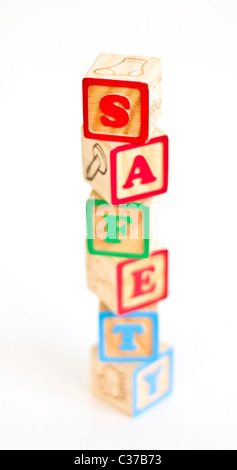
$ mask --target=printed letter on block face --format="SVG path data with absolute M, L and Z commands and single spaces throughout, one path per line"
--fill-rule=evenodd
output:
M 121 261 L 119 257 L 110 257 L 97 255 L 93 255 L 87 252 L 87 279 L 88 287 L 106 304 L 111 311 L 119 315 L 125 314 L 136 310 L 163 299 L 167 297 L 168 286 L 168 252 L 166 249 L 152 252 L 148 258 L 127 260 Z
M 101 311 L 99 315 L 99 356 L 100 360 L 108 362 L 123 362 L 146 361 L 151 361 L 157 359 L 158 355 L 158 314 L 153 311 L 143 311 L 139 310 L 123 316 L 116 315 L 109 311 Z
M 156 302 L 167 297 L 168 271 L 168 250 L 160 250 L 155 252 L 147 259 L 126 261 L 118 265 L 117 275 L 118 277 L 118 310 L 119 314 L 126 313 L 135 309 L 149 305 L 149 303 Z
M 162 351 L 157 360 L 148 364 L 143 363 L 134 371 L 133 378 L 133 398 L 132 403 L 133 409 L 132 414 L 134 416 L 144 411 L 151 406 L 167 396 L 171 392 L 173 352 L 171 348 Z
M 113 206 L 103 200 L 93 191 L 87 201 L 87 241 L 88 251 L 92 254 L 97 254 L 109 256 L 115 256 L 131 258 L 144 258 L 149 256 L 149 207 L 141 203 L 130 203 L 125 205 Z
M 149 362 L 104 362 L 99 359 L 97 347 L 93 348 L 92 355 L 92 389 L 94 394 L 124 412 L 132 416 L 136 416 L 164 398 L 169 395 L 172 390 L 172 381 L 173 353 L 172 349 L 165 344 L 161 343 L 159 355 L 155 361 Z
M 114 205 L 130 202 L 161 194 L 167 191 L 168 183 L 168 136 L 158 129 L 156 129 L 151 139 L 145 144 L 140 145 L 130 144 L 121 145 L 118 141 L 114 143 L 91 140 L 86 138 L 82 135 L 82 150 L 83 172 L 84 177 L 101 196 L 108 202 Z
M 85 137 L 92 139 L 138 143 L 145 143 L 150 137 L 155 128 L 155 124 L 160 114 L 161 104 L 161 63 L 159 59 L 153 58 L 105 54 L 101 54 L 97 58 L 83 80 L 83 109 L 84 131 Z

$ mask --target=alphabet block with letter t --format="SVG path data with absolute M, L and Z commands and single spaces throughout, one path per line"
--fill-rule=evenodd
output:
M 128 56 L 113 54 L 100 54 L 95 61 L 83 80 L 83 108 L 84 134 L 87 138 L 104 140 L 109 141 L 115 141 L 135 143 L 145 143 L 150 137 L 154 129 L 161 110 L 161 61 L 156 58 Z
M 140 145 L 132 144 L 125 144 L 123 145 L 119 142 L 105 142 L 88 139 L 82 135 L 82 151 L 83 173 L 85 180 L 90 183 L 94 190 L 98 192 L 100 196 L 110 203 L 115 205 L 123 203 L 135 201 L 167 192 L 168 182 L 168 136 L 160 130 L 156 128 L 151 139 L 145 144 Z
M 119 315 L 127 313 L 163 299 L 167 297 L 168 283 L 168 251 L 165 249 L 159 249 L 152 252 L 148 258 L 138 259 L 129 259 L 110 256 L 110 257 L 91 254 L 87 251 L 87 280 L 88 286 L 103 302 L 107 304 L 111 311 Z
M 157 304 L 151 304 L 143 309 L 137 310 L 122 316 L 116 315 L 112 312 L 101 302 L 100 304 L 99 323 L 99 344 L 98 348 L 100 360 L 107 362 L 121 362 L 150 361 L 155 360 L 158 356 L 158 339 L 159 335 L 158 330 L 158 323 Z
M 129 415 L 136 416 L 151 406 L 170 394 L 172 387 L 172 376 L 173 354 L 172 348 L 161 342 L 158 358 L 154 361 L 146 362 L 104 362 L 99 359 L 97 346 L 92 349 L 92 390 L 94 394 Z

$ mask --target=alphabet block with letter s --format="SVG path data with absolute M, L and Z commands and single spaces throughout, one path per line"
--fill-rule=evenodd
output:
M 145 57 L 128 56 L 113 54 L 100 54 L 95 61 L 83 80 L 83 108 L 84 134 L 86 138 L 114 141 L 137 143 L 144 143 L 150 138 L 161 111 L 161 59 Z
M 152 303 L 157 302 L 167 297 L 168 285 L 168 251 L 165 249 L 159 249 L 152 252 L 148 258 L 136 259 L 129 259 L 112 256 L 106 256 L 94 255 L 87 252 L 87 280 L 88 286 L 109 308 L 113 312 L 119 315 L 125 314 L 141 308 Z
M 98 350 L 95 346 L 92 351 L 92 390 L 94 394 L 127 414 L 131 416 L 136 416 L 169 395 L 172 389 L 173 349 L 164 343 L 160 343 L 160 348 L 159 355 L 155 361 L 143 362 L 104 362 L 99 359 Z
M 94 190 L 98 192 L 103 199 L 114 205 L 135 201 L 164 193 L 167 191 L 168 183 L 168 136 L 156 127 L 151 139 L 145 144 L 140 145 L 132 144 L 123 144 L 116 142 L 112 142 L 98 141 L 85 138 L 82 133 L 82 151 L 83 175 L 86 181 L 90 183 Z

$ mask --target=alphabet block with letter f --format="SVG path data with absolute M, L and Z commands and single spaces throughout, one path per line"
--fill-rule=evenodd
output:
M 157 223 L 158 219 L 159 205 L 158 198 L 149 198 L 142 201 L 133 202 L 116 206 L 111 205 L 104 200 L 93 190 L 88 199 L 86 205 L 87 243 L 88 251 L 92 254 L 99 254 L 107 256 L 115 256 L 131 258 L 143 258 L 148 257 L 151 252 Z
M 105 142 L 88 139 L 82 135 L 82 151 L 83 173 L 85 180 L 90 183 L 94 190 L 98 192 L 103 199 L 114 205 L 130 202 L 161 194 L 167 192 L 168 182 L 168 136 L 160 130 L 156 128 L 151 139 L 145 144 L 126 144 L 122 145 L 118 142 Z
M 83 108 L 84 134 L 86 138 L 114 141 L 137 143 L 145 143 L 150 137 L 154 129 L 161 110 L 161 61 L 156 58 L 128 56 L 113 54 L 100 54 L 95 61 L 83 80 Z
M 94 255 L 87 252 L 87 280 L 88 286 L 109 308 L 113 312 L 120 315 L 136 310 L 163 299 L 167 297 L 168 285 L 168 251 L 165 249 L 160 249 L 152 252 L 148 258 L 136 259 L 126 259 L 113 256 L 108 257 L 106 256 Z
M 145 410 L 170 394 L 172 386 L 173 349 L 161 342 L 159 354 L 156 360 L 148 362 L 104 362 L 99 359 L 98 350 L 95 346 L 92 351 L 92 390 L 94 394 L 122 411 L 131 416 L 136 416 Z
M 157 359 L 158 355 L 159 334 L 158 327 L 158 323 L 157 304 L 152 304 L 147 307 L 122 316 L 114 315 L 101 301 L 100 305 L 99 322 L 99 346 L 98 348 L 100 360 L 107 362 L 126 362 L 149 361 Z

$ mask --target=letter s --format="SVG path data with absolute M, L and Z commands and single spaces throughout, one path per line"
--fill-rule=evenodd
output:
M 109 126 L 119 128 L 123 127 L 128 124 L 129 120 L 129 115 L 126 110 L 130 110 L 130 102 L 128 98 L 122 95 L 114 94 L 109 94 L 105 96 L 100 100 L 100 108 L 104 115 L 100 117 L 101 123 L 105 126 Z M 110 118 L 106 116 L 112 116 Z

